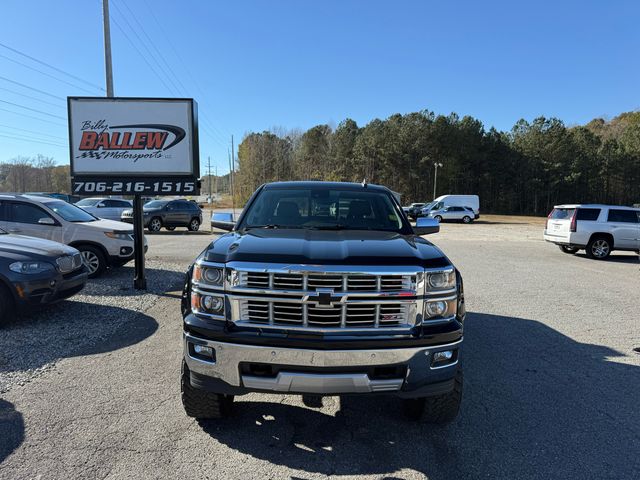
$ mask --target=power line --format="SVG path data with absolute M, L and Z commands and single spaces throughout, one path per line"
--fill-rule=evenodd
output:
M 25 139 L 32 139 L 36 141 L 41 141 L 51 143 L 59 144 L 65 146 L 67 146 L 62 142 L 64 141 L 56 140 L 52 140 L 48 138 L 43 138 L 35 137 L 35 138 L 31 135 L 26 135 L 12 132 L 8 132 L 0 131 L 0 134 L 15 136 L 16 138 L 19 137 Z
M 60 123 L 51 121 L 46 119 L 39 118 L 34 116 L 2 108 L 0 108 L 0 111 L 3 111 L 29 118 L 41 121 L 42 122 L 49 123 L 58 126 L 65 127 L 65 125 Z
M 44 100 L 38 98 L 33 96 L 29 95 L 10 89 L 4 87 L 0 87 L 0 90 L 3 90 L 11 93 L 17 95 L 34 100 L 40 102 L 59 108 L 66 108 L 65 106 Z
M 191 80 L 194 85 L 203 99 L 206 99 L 206 95 L 196 79 L 192 74 L 188 67 L 174 46 L 171 42 L 167 41 L 168 44 L 174 54 L 181 64 L 183 69 Z M 146 0 L 143 1 L 147 7 L 147 12 L 151 14 L 151 16 L 155 22 L 158 26 L 161 32 L 165 39 L 169 39 L 169 36 L 164 28 L 156 16 L 152 8 Z M 227 137 L 214 126 L 213 129 L 219 133 L 222 138 L 226 138 Z M 206 118 L 203 111 L 203 118 Z M 228 131 L 225 133 L 230 134 Z
M 170 72 L 181 87 L 183 96 L 186 96 L 187 90 L 184 86 L 167 61 L 162 53 L 157 47 L 154 41 L 150 37 L 147 33 L 143 25 L 133 11 L 129 7 L 126 2 L 123 2 L 124 7 L 128 10 L 132 17 L 139 26 L 142 32 L 166 67 L 169 72 Z M 176 85 L 171 79 L 169 75 L 167 76 L 174 86 Z M 176 90 L 181 91 L 177 87 Z
M 7 78 L 0 75 L 0 79 L 22 87 L 48 96 L 53 98 L 60 99 L 66 101 L 66 98 L 52 94 L 24 84 Z
M 45 72 L 36 68 L 23 63 L 10 57 L 0 54 L 0 57 L 4 58 L 12 62 L 22 66 L 26 68 L 37 72 L 48 77 L 76 88 L 88 93 L 93 93 L 91 91 L 72 83 Z
M 41 60 L 35 58 L 16 49 L 4 44 L 0 42 L 0 46 L 31 60 L 54 70 L 58 72 L 66 75 L 72 78 L 102 91 L 105 90 L 101 87 L 83 79 L 67 72 L 61 69 L 47 63 Z
M 140 50 L 135 43 L 131 39 L 126 32 L 112 15 L 111 19 L 116 26 L 121 32 L 138 53 L 147 65 L 155 75 L 170 92 L 171 89 L 158 74 L 154 67 L 150 64 L 146 57 Z
M 28 142 L 31 143 L 37 143 L 50 145 L 64 148 L 68 146 L 68 145 L 59 144 L 51 142 L 42 141 L 36 140 L 29 138 L 21 138 L 13 136 L 1 134 L 0 132 L 0 137 L 8 138 L 10 139 Z
M 35 109 L 18 104 L 11 102 L 3 100 L 0 100 L 0 102 L 14 106 L 28 110 L 56 118 L 63 120 L 68 120 L 66 119 L 68 118 L 53 114 L 51 114 L 41 110 Z
M 0 124 L 0 127 L 7 128 L 11 129 L 25 132 L 37 135 L 44 137 L 49 137 L 59 140 L 63 137 L 46 134 L 31 130 L 15 127 L 8 125 Z
M 155 67 L 147 60 L 147 56 L 143 55 L 140 50 L 136 47 L 137 52 L 142 56 L 149 67 L 168 90 L 169 90 L 175 95 L 188 96 L 185 88 L 162 55 L 159 51 L 139 20 L 125 2 L 123 4 L 137 24 L 149 43 L 157 52 L 159 57 L 166 65 L 167 69 L 162 66 L 156 57 L 148 46 L 146 41 L 137 33 L 137 29 L 129 22 L 125 14 L 116 3 L 112 3 L 115 7 L 119 14 L 124 20 L 126 24 L 133 32 L 139 42 L 148 54 L 148 56 L 155 65 Z M 203 132 L 209 136 L 214 142 L 222 146 L 226 145 L 224 137 L 219 134 L 216 138 L 215 129 L 208 131 L 202 123 Z M 182 86 L 182 94 L 180 89 L 167 72 L 168 69 Z M 160 73 L 171 83 L 171 87 L 166 83 Z M 122 31 L 122 28 L 114 18 L 117 27 Z M 127 38 L 131 44 L 131 39 Z M 205 120 L 203 113 L 203 121 Z

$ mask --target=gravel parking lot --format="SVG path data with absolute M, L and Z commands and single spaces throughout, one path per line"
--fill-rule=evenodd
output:
M 402 417 L 396 398 L 328 397 L 321 408 L 304 407 L 299 396 L 253 395 L 238 398 L 233 419 L 199 423 L 183 415 L 178 384 L 181 352 L 180 290 L 186 265 L 215 237 L 207 233 L 164 232 L 149 237 L 149 292 L 139 296 L 132 288 L 133 266 L 128 266 L 90 283 L 81 295 L 32 316 L 21 318 L 0 330 L 0 478 L 291 478 L 302 479 L 331 477 L 452 479 L 457 478 L 640 478 L 640 355 L 633 350 L 640 347 L 640 264 L 636 255 L 616 253 L 603 263 L 561 253 L 557 247 L 542 242 L 542 226 L 517 219 L 487 217 L 472 225 L 444 224 L 441 233 L 428 237 L 448 254 L 464 275 L 468 310 L 464 351 L 465 385 L 462 413 L 452 425 L 441 427 L 412 424 Z

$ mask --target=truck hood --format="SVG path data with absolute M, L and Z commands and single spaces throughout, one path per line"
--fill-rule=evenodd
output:
M 442 267 L 452 264 L 438 248 L 428 241 L 416 235 L 402 235 L 394 232 L 350 230 L 332 231 L 301 229 L 251 229 L 245 233 L 233 232 L 224 235 L 214 241 L 204 253 L 205 260 L 222 263 L 234 261 L 265 263 L 275 263 L 353 265 L 407 265 L 427 267 Z
M 71 255 L 78 253 L 76 249 L 60 243 L 48 240 L 28 236 L 8 234 L 2 234 L 0 237 L 0 254 L 12 254 L 28 256 L 51 257 L 57 257 L 63 255 Z

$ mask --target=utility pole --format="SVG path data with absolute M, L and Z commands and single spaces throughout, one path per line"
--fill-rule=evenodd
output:
M 435 171 L 434 176 L 434 188 L 433 197 L 434 201 L 436 197 L 437 175 L 438 167 L 443 167 L 443 164 L 438 162 L 434 162 Z
M 211 184 L 212 180 L 211 175 L 211 169 L 210 156 L 208 156 L 208 202 L 212 204 L 212 191 Z
M 133 205 L 133 225 L 134 247 L 134 289 L 141 290 L 146 290 L 147 286 L 145 274 L 144 238 L 143 215 L 143 206 L 142 199 L 140 194 L 135 194 Z M 108 0 L 102 0 L 103 13 L 104 46 L 105 66 L 105 70 L 107 97 L 114 97 L 110 28 L 109 4 Z
M 230 168 L 230 178 L 231 188 L 232 208 L 234 220 L 235 220 L 235 200 L 234 195 L 235 191 L 234 186 L 234 169 L 235 161 L 234 142 L 234 138 L 231 134 L 231 145 Z
M 114 97 L 113 86 L 113 79 L 112 64 L 111 47 L 110 28 L 109 5 L 108 0 L 103 0 L 103 19 L 104 41 L 105 67 L 106 83 L 107 97 Z

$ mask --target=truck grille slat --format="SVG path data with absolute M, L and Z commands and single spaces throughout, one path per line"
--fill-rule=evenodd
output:
M 276 300 L 264 300 L 240 300 L 240 321 L 262 325 L 301 326 L 307 325 L 316 328 L 376 328 L 382 326 L 386 328 L 395 327 L 406 327 L 409 322 L 409 312 L 410 304 L 403 303 L 375 304 L 360 303 L 354 304 L 345 304 L 345 313 L 343 321 L 343 305 L 339 304 L 327 307 L 322 307 L 311 304 L 280 302 Z

